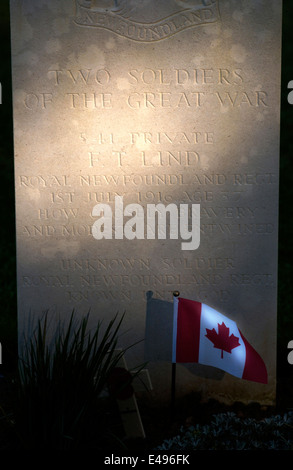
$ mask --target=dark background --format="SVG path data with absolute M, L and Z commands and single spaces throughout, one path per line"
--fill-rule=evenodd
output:
M 15 367 L 17 354 L 16 344 L 17 328 L 16 271 L 14 194 L 14 168 L 11 83 L 10 42 L 9 13 L 9 0 L 1 0 L 0 9 L 0 81 L 2 85 L 2 103 L 0 107 L 0 251 L 0 341 L 2 345 L 2 359 L 3 363 L 0 367 L 0 374 L 5 374 Z M 287 346 L 289 341 L 293 339 L 293 290 L 292 286 L 293 258 L 293 226 L 292 222 L 293 186 L 292 164 L 293 154 L 293 106 L 288 103 L 288 82 L 293 79 L 293 0 L 284 0 L 283 5 L 282 82 L 281 119 L 280 164 L 279 242 L 278 301 L 278 353 L 277 357 L 278 365 L 278 396 L 293 406 L 293 395 L 288 387 L 288 383 L 293 383 L 293 366 L 288 363 L 287 356 L 289 351 Z

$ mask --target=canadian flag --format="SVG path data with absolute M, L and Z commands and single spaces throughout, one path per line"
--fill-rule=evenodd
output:
M 236 323 L 209 306 L 199 302 L 174 296 L 173 338 L 172 353 L 172 363 L 190 363 L 194 362 L 219 368 L 237 377 L 248 380 L 267 384 L 267 371 L 264 362 L 260 356 L 248 342 L 237 327 Z

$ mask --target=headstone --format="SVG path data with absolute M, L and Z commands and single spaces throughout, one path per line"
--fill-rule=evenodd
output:
M 91 310 L 93 321 L 126 311 L 125 328 L 129 333 L 122 337 L 122 346 L 138 343 L 126 353 L 129 368 L 143 363 L 147 302 L 146 293 L 152 290 L 154 299 L 169 303 L 174 290 L 179 290 L 182 297 L 201 301 L 234 320 L 245 336 L 262 357 L 268 369 L 269 383 L 265 385 L 238 379 L 216 369 L 194 365 L 177 365 L 177 396 L 197 390 L 206 398 L 274 403 L 276 391 L 276 332 L 279 126 L 281 38 L 281 0 L 94 0 L 11 0 L 11 18 L 14 124 L 19 336 L 26 330 L 30 319 L 46 310 L 66 316 L 74 309 L 81 315 Z M 148 367 L 157 400 L 170 400 L 171 364 L 167 361 L 150 361 Z M 159 202 L 163 211 L 171 204 L 164 237 L 164 219 L 160 232 L 144 219 Z M 200 241 L 198 227 L 198 208 L 200 212 Z M 186 209 L 190 225 L 186 227 Z

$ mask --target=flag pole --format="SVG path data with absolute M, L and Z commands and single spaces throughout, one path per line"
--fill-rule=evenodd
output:
M 175 403 L 176 380 L 176 338 L 177 334 L 176 321 L 176 317 L 175 317 L 177 310 L 177 306 L 174 300 L 176 298 L 180 295 L 179 291 L 174 291 L 173 293 L 173 337 L 172 358 L 172 368 L 171 389 L 171 406 L 173 407 Z

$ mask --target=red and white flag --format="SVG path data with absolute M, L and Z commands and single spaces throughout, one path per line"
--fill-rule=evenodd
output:
M 174 297 L 173 337 L 172 356 L 172 363 L 198 363 L 216 367 L 242 379 L 263 383 L 267 383 L 267 371 L 264 362 L 260 356 L 248 342 L 237 327 L 236 323 L 209 306 L 199 302 L 178 297 Z

